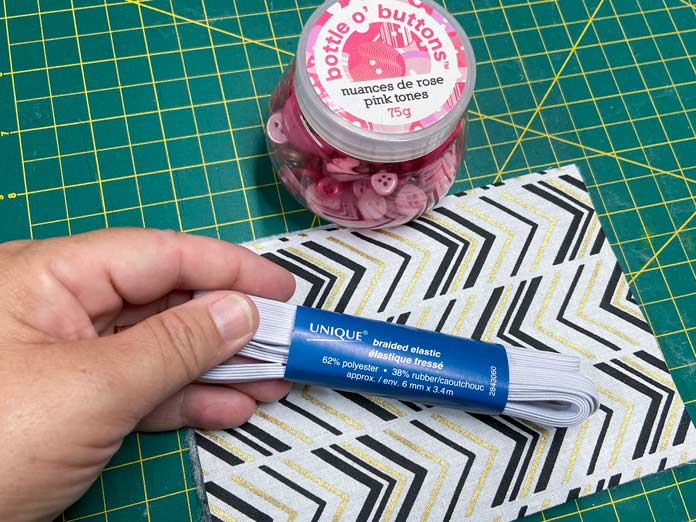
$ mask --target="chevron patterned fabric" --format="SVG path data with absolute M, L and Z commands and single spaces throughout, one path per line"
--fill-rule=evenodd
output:
M 506 417 L 489 417 L 418 404 L 311 387 L 296 387 L 284 401 L 260 407 L 251 421 L 236 430 L 195 433 L 212 520 L 379 521 L 405 520 L 505 521 L 696 458 L 696 434 L 670 376 L 656 342 L 634 300 L 601 227 L 578 170 L 573 166 L 518 178 L 445 199 L 444 204 L 415 222 L 392 230 L 360 232 L 327 228 L 264 240 L 248 246 L 293 272 L 299 283 L 295 303 L 537 350 L 556 351 L 582 357 L 585 373 L 596 383 L 602 402 L 599 412 L 579 425 L 566 429 L 551 429 Z

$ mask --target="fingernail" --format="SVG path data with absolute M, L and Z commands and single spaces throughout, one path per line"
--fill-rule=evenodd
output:
M 222 338 L 226 341 L 233 341 L 248 335 L 253 329 L 254 325 L 253 314 L 248 300 L 237 294 L 232 294 L 212 304 L 210 310 L 211 316 Z

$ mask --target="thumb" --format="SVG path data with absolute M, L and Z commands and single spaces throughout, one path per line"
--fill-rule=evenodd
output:
M 117 388 L 122 391 L 120 399 L 138 418 L 146 414 L 158 404 L 214 366 L 223 362 L 235 354 L 250 341 L 258 326 L 258 313 L 252 301 L 242 293 L 217 293 L 208 294 L 154 316 L 120 333 L 102 340 L 112 345 L 110 350 L 120 382 Z

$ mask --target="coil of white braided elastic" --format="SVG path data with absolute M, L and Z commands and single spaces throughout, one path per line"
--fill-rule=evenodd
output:
M 506 347 L 510 376 L 508 398 L 503 414 L 554 427 L 567 427 L 580 422 L 595 411 L 600 404 L 593 383 L 580 372 L 580 362 L 578 358 L 557 353 Z M 259 363 L 225 364 L 212 369 L 200 377 L 199 381 L 211 383 L 234 383 L 279 378 L 283 378 L 295 321 L 296 306 L 257 297 L 251 297 L 259 310 L 260 325 L 253 339 L 239 354 L 263 362 Z

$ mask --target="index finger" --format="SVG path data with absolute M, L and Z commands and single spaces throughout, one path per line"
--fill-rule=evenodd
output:
M 284 269 L 243 247 L 211 238 L 169 231 L 121 228 L 97 231 L 75 236 L 45 241 L 40 248 L 46 260 L 50 262 L 51 272 L 82 304 L 89 314 L 102 313 L 101 306 L 117 296 L 129 303 L 137 305 L 151 302 L 175 290 L 233 290 L 285 301 L 294 293 L 295 283 L 291 274 Z

